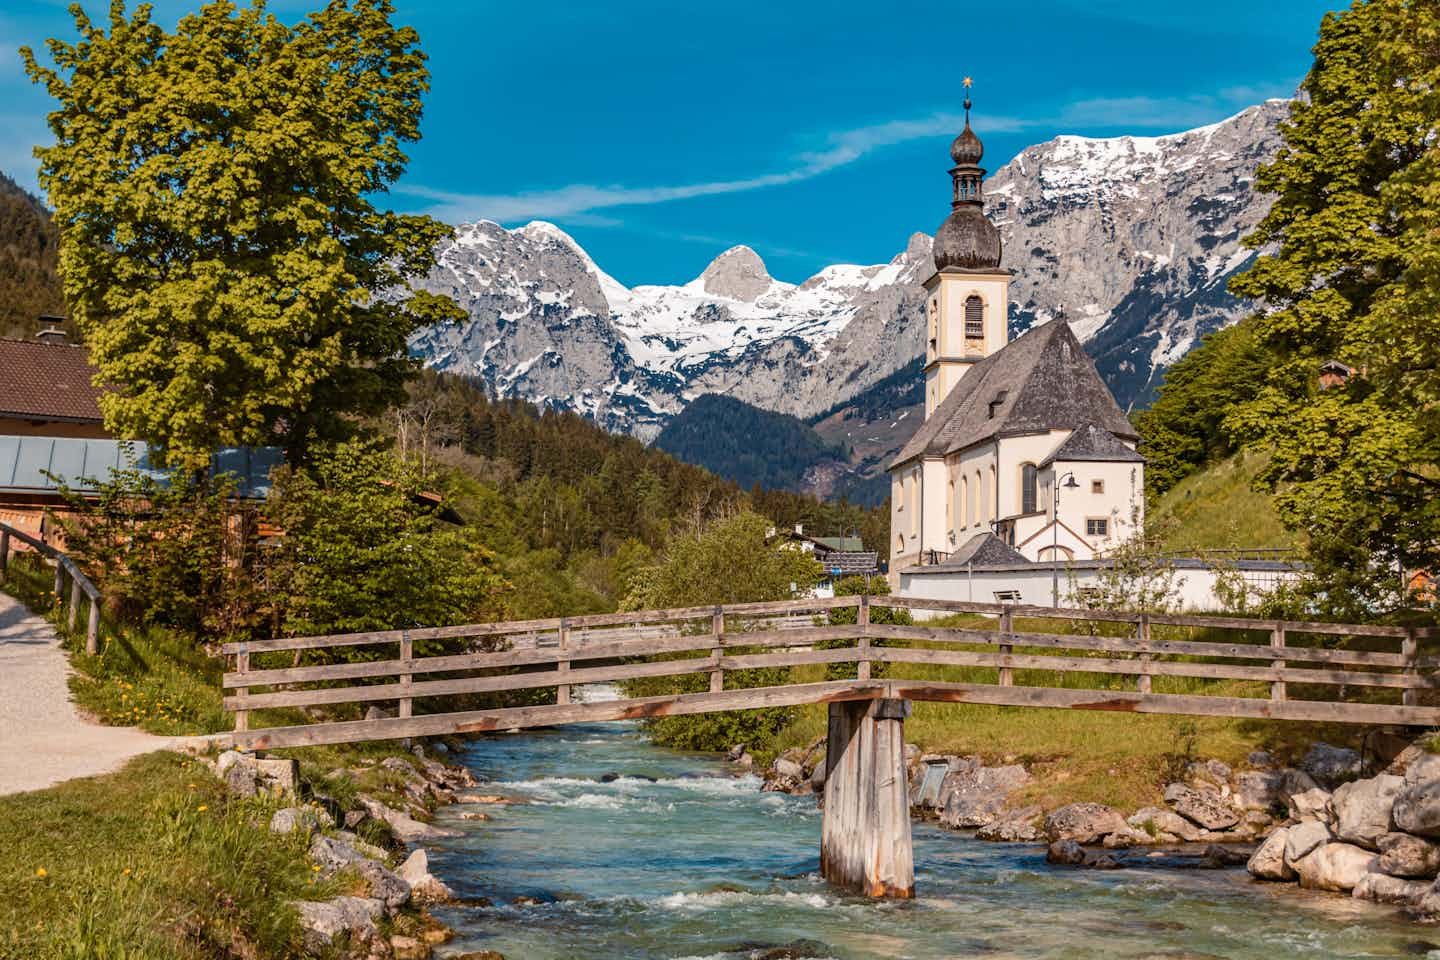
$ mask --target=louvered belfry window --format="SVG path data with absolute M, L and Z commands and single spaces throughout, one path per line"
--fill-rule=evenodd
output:
M 967 339 L 984 340 L 984 329 L 983 302 L 979 296 L 972 295 L 966 299 L 964 307 L 965 325 L 965 335 Z

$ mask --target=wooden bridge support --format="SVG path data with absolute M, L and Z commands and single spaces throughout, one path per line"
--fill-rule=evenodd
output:
M 830 703 L 822 834 L 821 873 L 827 881 L 871 897 L 910 898 L 914 896 L 913 856 L 904 752 L 904 718 L 910 714 L 910 701 L 901 699 L 879 699 Z

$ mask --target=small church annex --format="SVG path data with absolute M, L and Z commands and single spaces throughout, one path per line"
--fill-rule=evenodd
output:
M 933 247 L 936 272 L 926 281 L 925 421 L 889 467 L 892 496 L 890 567 L 892 573 L 923 565 L 1062 563 L 1094 560 L 1135 532 L 1143 517 L 1145 460 L 1136 450 L 1137 436 L 1066 321 L 1055 319 L 1010 340 L 1007 323 L 1010 271 L 1001 267 L 1000 233 L 984 214 L 982 143 L 969 124 L 970 101 L 967 95 L 965 128 L 951 144 L 952 212 L 938 230 Z

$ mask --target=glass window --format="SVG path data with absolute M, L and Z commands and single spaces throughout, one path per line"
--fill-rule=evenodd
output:
M 1038 505 L 1038 472 L 1036 466 L 1032 463 L 1026 463 L 1021 466 L 1021 512 L 1027 514 L 1036 512 Z
M 1086 532 L 1087 536 L 1104 538 L 1108 536 L 1108 519 L 1104 518 L 1088 518 L 1086 521 Z
M 1105 490 L 1104 479 L 1097 479 L 1091 481 L 1091 489 L 1093 494 L 1103 494 Z

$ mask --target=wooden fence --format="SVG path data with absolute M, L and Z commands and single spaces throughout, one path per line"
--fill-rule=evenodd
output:
M 1440 697 L 1421 697 L 1439 686 L 1440 657 L 1420 653 L 1435 631 L 1405 627 L 1152 614 L 884 597 L 842 597 L 663 610 L 226 644 L 235 668 L 224 675 L 225 707 L 234 712 L 237 743 L 271 747 L 415 736 L 883 697 L 1002 705 L 1424 726 L 1440 724 Z M 698 675 L 709 675 L 699 691 L 589 703 L 573 702 L 572 687 L 582 684 Z M 250 730 L 251 711 L 278 708 L 332 709 L 339 705 L 395 704 L 393 715 Z M 725 679 L 738 670 L 854 664 L 853 679 L 790 681 L 770 686 L 735 689 Z M 538 690 L 546 702 L 489 709 L 457 709 L 444 698 Z M 872 621 L 880 609 L 928 614 L 981 614 L 964 627 Z M 415 644 L 445 640 L 453 652 L 416 657 Z M 964 679 L 906 678 L 904 672 L 940 673 L 934 667 L 965 673 Z M 328 662 L 340 648 L 362 648 L 347 662 Z M 1072 686 L 1082 675 L 1097 677 L 1099 686 Z M 885 676 L 872 679 L 873 664 L 886 664 Z M 843 609 L 855 623 L 830 622 Z M 1185 689 L 1157 692 L 1156 682 Z
M 91 655 L 97 654 L 101 598 L 100 591 L 68 556 L 54 546 L 31 534 L 4 523 L 0 523 L 0 582 L 7 574 L 12 552 L 17 541 L 26 544 L 34 551 L 52 560 L 55 564 L 54 581 L 54 593 L 58 601 L 65 604 L 67 577 L 69 582 L 68 607 L 65 615 L 70 631 L 76 630 L 82 599 L 88 600 L 88 613 L 86 629 L 86 650 Z

